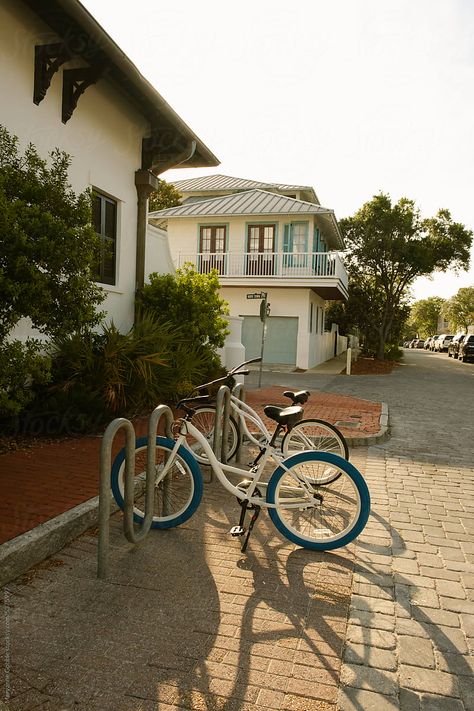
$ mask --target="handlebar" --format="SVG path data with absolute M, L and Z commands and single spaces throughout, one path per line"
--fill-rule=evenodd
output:
M 235 367 L 226 374 L 226 375 L 204 384 L 195 387 L 191 392 L 191 393 L 196 391 L 199 392 L 208 388 L 213 385 L 223 382 L 231 378 L 235 375 L 248 375 L 250 371 L 248 369 L 242 370 L 243 366 L 253 363 L 259 362 L 263 359 L 260 357 L 248 360 Z

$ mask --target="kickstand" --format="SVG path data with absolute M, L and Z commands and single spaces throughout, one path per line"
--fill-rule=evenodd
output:
M 255 505 L 253 515 L 250 521 L 248 529 L 247 534 L 241 548 L 241 552 L 244 553 L 246 550 L 250 535 L 252 530 L 261 510 L 260 506 Z

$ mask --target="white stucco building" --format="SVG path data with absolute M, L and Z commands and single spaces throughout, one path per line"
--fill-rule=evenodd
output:
M 300 368 L 308 369 L 330 358 L 343 347 L 336 333 L 325 333 L 325 301 L 347 299 L 347 274 L 338 253 L 343 247 L 343 240 L 333 211 L 321 206 L 313 188 L 306 186 L 266 183 L 218 175 L 173 182 L 184 197 L 180 206 L 150 213 L 150 220 L 153 225 L 167 229 L 171 253 L 176 267 L 192 261 L 202 273 L 214 268 L 219 271 L 222 297 L 229 302 L 231 316 L 242 318 L 242 339 L 248 359 L 260 355 L 262 326 L 259 316 L 259 301 L 246 299 L 249 293 L 265 291 L 272 312 L 267 322 L 265 362 L 294 365 Z
M 172 167 L 215 166 L 219 161 L 149 83 L 78 0 L 2 0 L 0 7 L 0 124 L 18 137 L 22 150 L 31 141 L 43 158 L 56 146 L 71 155 L 70 181 L 76 193 L 90 187 L 94 193 L 94 223 L 105 244 L 111 247 L 110 254 L 104 253 L 97 276 L 106 293 L 104 307 L 122 331 L 132 325 L 135 290 L 150 271 L 168 271 L 172 266 L 166 240 L 160 230 L 147 230 L 147 205 L 149 192 L 157 185 L 155 176 Z

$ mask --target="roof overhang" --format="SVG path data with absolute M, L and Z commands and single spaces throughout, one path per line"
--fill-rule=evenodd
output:
M 150 169 L 159 174 L 172 167 L 207 167 L 219 165 L 219 160 L 195 134 L 147 80 L 96 20 L 78 0 L 22 0 L 26 5 L 60 37 L 74 56 L 82 58 L 90 67 L 100 67 L 102 76 L 113 85 L 115 89 L 127 98 L 134 106 L 150 123 L 151 134 L 144 146 L 142 168 Z

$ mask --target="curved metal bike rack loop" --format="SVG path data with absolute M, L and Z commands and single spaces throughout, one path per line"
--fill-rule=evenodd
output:
M 222 385 L 218 391 L 216 399 L 216 407 L 214 433 L 213 442 L 213 450 L 217 458 L 224 463 L 227 463 L 228 436 L 229 429 L 230 407 L 230 390 L 228 386 Z M 210 481 L 214 480 L 211 468 Z
M 102 579 L 108 576 L 109 528 L 111 491 L 110 493 L 111 455 L 113 441 L 119 430 L 124 429 L 126 437 L 124 515 L 123 527 L 125 536 L 129 542 L 136 544 L 145 538 L 150 529 L 153 517 L 155 473 L 156 441 L 158 427 L 161 417 L 165 416 L 165 432 L 168 437 L 172 437 L 173 414 L 168 406 L 160 405 L 154 410 L 149 419 L 146 475 L 145 484 L 145 517 L 138 531 L 135 529 L 133 517 L 134 495 L 135 455 L 135 444 L 136 440 L 134 427 L 128 419 L 118 418 L 112 421 L 106 429 L 102 440 L 100 456 L 99 517 L 99 532 L 97 576 Z M 165 483 L 165 508 L 170 495 L 171 479 Z
M 243 444 L 243 436 L 244 434 L 241 420 L 239 417 L 237 421 L 238 431 L 238 435 L 239 441 L 238 448 L 236 454 L 236 464 L 242 464 Z M 244 384 L 242 383 L 237 383 L 232 390 L 232 395 L 245 402 L 245 398 L 246 394 Z

